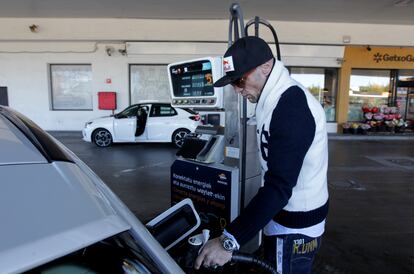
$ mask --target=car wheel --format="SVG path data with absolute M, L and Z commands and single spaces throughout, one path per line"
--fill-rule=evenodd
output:
M 176 147 L 181 148 L 184 142 L 185 137 L 191 132 L 189 130 L 184 128 L 180 128 L 180 129 L 175 130 L 172 136 L 172 142 Z
M 112 144 L 112 137 L 109 131 L 105 129 L 98 129 L 94 131 L 92 139 L 95 144 L 99 147 L 107 147 Z

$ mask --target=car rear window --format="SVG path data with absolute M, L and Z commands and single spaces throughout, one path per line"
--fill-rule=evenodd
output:
M 177 115 L 177 113 L 174 108 L 168 105 L 153 105 L 151 111 L 151 117 L 158 117 L 173 116 Z

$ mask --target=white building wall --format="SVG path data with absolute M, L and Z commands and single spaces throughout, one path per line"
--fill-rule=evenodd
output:
M 97 110 L 97 91 L 117 91 L 118 106 L 128 106 L 128 65 L 126 60 L 122 58 L 111 58 L 106 55 L 102 46 L 99 46 L 97 51 L 93 53 L 40 53 L 34 54 L 26 53 L 0 54 L 0 85 L 8 87 L 9 105 L 21 112 L 33 120 L 46 130 L 80 130 L 84 124 L 88 119 L 103 115 L 109 115 L 111 111 Z M 48 66 L 50 64 L 73 64 L 91 64 L 93 77 L 92 88 L 94 94 L 93 99 L 93 111 L 52 111 L 51 108 L 50 84 Z M 68 43 L 68 49 L 77 51 L 94 49 L 94 43 L 89 43 L 89 45 Z M 43 43 L 27 43 L 26 46 L 33 50 L 44 50 Z M 112 79 L 112 84 L 106 84 L 105 81 L 108 77 Z
M 97 91 L 117 91 L 117 112 L 129 105 L 129 64 L 163 64 L 205 56 L 211 54 L 222 54 L 226 46 L 228 24 L 227 20 L 146 20 L 124 19 L 59 19 L 25 18 L 1 18 L 0 23 L 0 86 L 8 86 L 9 105 L 26 115 L 47 130 L 80 130 L 88 119 L 111 114 L 111 111 L 98 110 Z M 271 22 L 277 31 L 281 43 L 314 44 L 327 44 L 342 45 L 343 35 L 350 36 L 353 44 L 414 46 L 414 37 L 406 33 L 413 33 L 414 26 L 313 23 L 293 22 Z M 51 111 L 48 64 L 73 64 L 92 64 L 93 111 Z M 117 52 L 118 49 L 125 49 L 127 41 L 141 41 L 140 52 L 124 56 Z M 222 42 L 219 44 L 204 44 L 199 53 L 195 47 L 181 48 L 183 41 L 190 43 L 199 41 L 208 42 Z M 151 42 L 165 42 L 161 55 Z M 39 26 L 39 33 L 30 33 L 28 26 L 34 24 Z M 105 49 L 109 45 L 117 51 L 111 56 L 107 56 Z M 270 32 L 262 31 L 266 40 L 271 41 Z M 112 84 L 106 84 L 107 77 L 112 80 Z M 296 64 L 302 59 L 294 58 Z

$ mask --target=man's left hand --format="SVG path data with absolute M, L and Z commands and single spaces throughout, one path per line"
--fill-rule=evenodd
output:
M 202 249 L 196 260 L 194 265 L 195 269 L 199 269 L 202 264 L 205 267 L 212 267 L 221 266 L 230 261 L 232 257 L 232 252 L 228 252 L 223 248 L 219 237 L 208 241 Z

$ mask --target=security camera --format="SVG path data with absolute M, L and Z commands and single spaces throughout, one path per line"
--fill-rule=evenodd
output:
M 37 33 L 39 30 L 39 29 L 38 25 L 33 24 L 29 26 L 30 31 L 33 33 Z
M 371 51 L 372 49 L 369 45 L 366 47 L 367 51 Z

